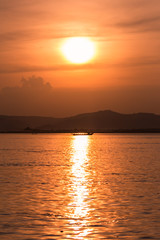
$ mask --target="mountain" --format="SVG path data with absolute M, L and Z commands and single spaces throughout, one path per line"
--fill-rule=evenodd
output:
M 76 130 L 83 131 L 81 130 L 99 132 L 115 131 L 122 130 L 120 131 L 129 130 L 160 129 L 160 116 L 152 113 L 143 113 L 127 114 L 123 114 L 115 112 L 108 110 L 102 111 L 82 114 L 71 117 L 63 118 L 39 117 L 4 116 L 0 116 L 0 132 L 15 131 L 24 131 L 29 131 L 32 129 L 37 129 L 43 131 L 71 131 L 71 132 Z
M 36 117 L 22 116 L 2 116 L 1 114 L 0 119 L 0 131 L 22 131 L 27 128 L 27 127 L 32 129 L 41 128 L 41 126 L 48 124 L 52 125 L 58 121 L 60 120 L 57 118 L 46 117 L 42 117 L 34 116 Z

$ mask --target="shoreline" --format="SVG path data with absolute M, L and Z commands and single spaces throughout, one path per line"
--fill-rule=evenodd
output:
M 35 134 L 52 133 L 50 134 L 57 133 L 68 133 L 73 134 L 76 132 L 72 130 L 55 130 L 57 131 L 49 130 L 39 130 L 35 129 L 31 131 L 14 130 L 16 131 L 0 131 L 0 134 L 30 134 L 37 135 Z M 98 133 L 160 133 L 160 129 L 118 129 L 114 130 L 92 130 L 89 132 Z M 88 130 L 80 130 L 77 132 L 88 132 Z

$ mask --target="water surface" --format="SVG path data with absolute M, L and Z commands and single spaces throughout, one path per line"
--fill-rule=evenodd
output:
M 129 240 L 152 239 L 160 239 L 160 134 L 95 134 L 91 136 L 73 136 L 70 134 L 0 134 L 0 141 L 0 240 L 42 240 L 65 239 L 125 239 Z

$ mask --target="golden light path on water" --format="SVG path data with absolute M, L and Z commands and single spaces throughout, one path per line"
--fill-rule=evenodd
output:
M 0 235 L 0 239 L 7 240 L 58 240 L 75 239 L 73 240 L 106 239 L 121 239 L 125 240 L 160 239 L 159 226 L 159 205 L 160 201 L 159 194 L 160 190 L 157 185 L 160 180 L 159 176 L 160 168 L 160 136 L 150 135 L 140 135 L 137 139 L 137 135 L 94 134 L 94 136 L 75 136 L 68 134 L 54 134 L 22 135 L 13 134 L 0 137 L 0 163 L 1 173 L 0 220 L 1 230 Z
M 87 228 L 87 221 L 89 213 L 89 201 L 87 201 L 88 197 L 89 197 L 88 180 L 88 174 L 89 174 L 86 170 L 89 160 L 87 155 L 88 151 L 89 140 L 89 136 L 85 135 L 86 136 L 75 136 L 73 139 L 73 144 L 72 142 L 73 150 L 73 155 L 71 159 L 72 165 L 72 170 L 71 168 L 72 174 L 72 188 L 71 190 L 73 195 L 72 200 L 69 207 L 73 207 L 70 216 L 70 223 L 73 227 L 73 229 L 76 233 L 76 235 L 73 239 L 82 239 L 92 232 L 92 228 Z

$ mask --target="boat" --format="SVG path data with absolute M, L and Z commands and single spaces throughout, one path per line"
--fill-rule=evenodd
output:
M 93 132 L 76 132 L 78 133 L 73 133 L 73 135 L 78 136 L 91 135 L 93 135 Z

